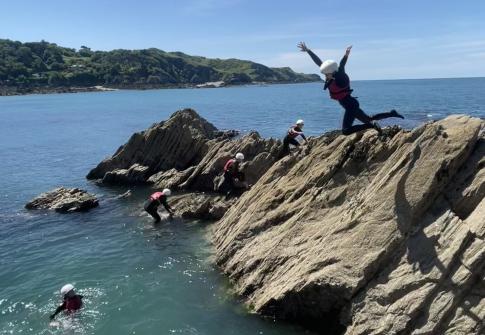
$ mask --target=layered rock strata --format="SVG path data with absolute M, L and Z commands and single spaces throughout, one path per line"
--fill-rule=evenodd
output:
M 217 262 L 234 284 L 236 292 L 256 311 L 263 314 L 304 323 L 321 331 L 332 329 L 337 333 L 356 334 L 478 334 L 482 331 L 485 312 L 483 281 L 485 274 L 485 194 L 484 121 L 465 116 L 451 116 L 441 121 L 427 124 L 410 132 L 400 131 L 382 142 L 370 131 L 349 136 L 323 137 L 313 140 L 311 151 L 306 155 L 285 158 L 273 165 L 259 180 L 214 226 L 213 239 L 217 252 Z

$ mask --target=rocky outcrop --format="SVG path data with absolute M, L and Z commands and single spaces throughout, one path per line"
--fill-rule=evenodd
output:
M 206 192 L 214 191 L 214 179 L 222 172 L 224 164 L 237 152 L 242 152 L 246 158 L 246 162 L 240 167 L 245 171 L 247 180 L 251 184 L 256 182 L 271 166 L 275 162 L 281 148 L 281 142 L 274 139 L 263 139 L 255 131 L 236 139 L 237 131 L 219 131 L 211 124 L 197 114 L 194 110 L 186 109 L 173 114 L 169 120 L 157 124 L 142 132 L 134 134 L 126 144 L 119 148 L 117 152 L 110 158 L 104 160 L 94 169 L 89 172 L 87 179 L 99 179 L 102 184 L 130 185 L 147 183 L 159 188 L 166 188 Z
M 135 170 L 133 183 L 139 183 L 141 178 L 147 180 L 152 174 L 173 168 L 181 170 L 198 163 L 208 150 L 207 141 L 214 138 L 217 133 L 217 129 L 190 108 L 174 113 L 169 120 L 158 123 L 144 131 L 133 134 L 127 143 L 119 148 L 113 156 L 103 161 L 87 175 L 87 179 L 104 179 L 107 173 L 111 173 L 115 178 L 108 177 L 105 183 L 120 183 L 131 184 L 130 169 Z M 123 176 L 120 180 L 117 176 Z
M 345 136 L 323 136 L 312 140 L 311 149 L 296 156 L 284 158 L 271 166 L 249 191 L 244 194 L 214 226 L 213 235 L 217 262 L 234 283 L 235 289 L 256 312 L 299 322 L 326 333 L 367 334 L 480 334 L 484 329 L 485 304 L 483 280 L 485 276 L 485 141 L 483 133 L 484 120 L 465 116 L 451 116 L 441 121 L 427 124 L 412 131 L 393 130 L 383 142 L 371 131 Z M 198 178 L 194 178 L 191 185 L 198 185 Z
M 217 220 L 221 219 L 228 209 L 232 205 L 236 202 L 237 198 L 226 199 L 222 196 L 213 194 L 199 193 L 188 193 L 175 196 L 170 200 L 170 204 L 176 209 L 177 214 L 186 219 Z
M 221 174 L 225 163 L 238 152 L 242 152 L 245 156 L 245 162 L 241 164 L 241 168 L 245 173 L 246 179 L 249 184 L 254 184 L 272 165 L 276 160 L 281 149 L 281 142 L 274 139 L 264 139 L 256 132 L 252 132 L 236 140 L 232 140 L 228 139 L 220 141 L 216 140 L 212 141 L 208 144 L 210 148 L 204 157 L 201 161 L 182 183 L 178 185 L 180 189 L 202 191 L 214 191 L 214 179 Z
M 150 168 L 136 163 L 127 169 L 115 169 L 111 171 L 106 172 L 102 178 L 101 183 L 108 184 L 119 184 L 123 185 L 128 184 L 142 184 L 146 182 L 148 173 Z
M 76 188 L 69 189 L 61 187 L 40 195 L 29 202 L 25 206 L 26 209 L 47 209 L 54 210 L 61 213 L 67 213 L 81 211 L 85 211 L 98 206 L 98 201 L 95 196 L 90 194 L 83 190 Z

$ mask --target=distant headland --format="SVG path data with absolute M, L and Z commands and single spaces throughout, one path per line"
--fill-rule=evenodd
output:
M 167 52 L 154 48 L 139 50 L 128 50 L 120 49 L 109 51 L 94 51 L 83 45 L 79 50 L 63 47 L 45 41 L 24 43 L 0 38 L 0 95 L 10 95 L 40 93 L 99 91 L 113 89 L 142 89 L 196 87 L 218 87 L 231 85 L 271 83 L 294 83 L 320 81 L 319 75 L 296 73 L 290 67 L 272 68 L 251 61 L 235 59 L 213 59 L 197 56 L 192 56 L 179 52 Z

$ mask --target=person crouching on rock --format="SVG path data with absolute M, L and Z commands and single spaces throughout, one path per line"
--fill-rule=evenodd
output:
M 67 284 L 62 287 L 60 292 L 63 297 L 63 302 L 50 317 L 50 321 L 54 319 L 56 315 L 63 311 L 70 314 L 80 309 L 83 305 L 82 300 L 83 296 L 76 294 L 74 290 L 74 286 L 70 284 Z
M 302 52 L 307 52 L 315 63 L 320 69 L 321 73 L 325 75 L 324 91 L 328 89 L 331 99 L 337 100 L 345 110 L 342 126 L 342 132 L 345 136 L 356 132 L 371 128 L 373 128 L 381 134 L 382 130 L 378 123 L 374 121 L 392 117 L 396 117 L 404 119 L 405 118 L 394 109 L 389 112 L 377 114 L 369 117 L 360 107 L 358 100 L 351 96 L 352 90 L 350 87 L 350 80 L 348 76 L 345 72 L 345 66 L 352 47 L 351 45 L 347 48 L 345 54 L 339 64 L 332 60 L 327 60 L 323 62 L 306 46 L 304 42 L 301 42 L 297 45 Z M 356 118 L 364 123 L 359 125 L 352 125 Z
M 301 137 L 305 142 L 306 145 L 308 142 L 302 130 L 304 126 L 304 121 L 300 119 L 296 123 L 296 124 L 289 128 L 287 134 L 284 139 L 283 142 L 283 148 L 281 156 L 282 156 L 286 155 L 290 153 L 290 144 L 296 146 L 297 148 L 300 144 L 300 142 L 296 138 Z
M 173 217 L 174 213 L 173 209 L 169 206 L 167 202 L 167 198 L 171 195 L 170 189 L 165 189 L 161 192 L 157 192 L 153 193 L 145 203 L 144 206 L 145 211 L 149 213 L 155 220 L 155 222 L 160 222 L 161 218 L 157 211 L 159 205 L 162 204 L 169 214 L 171 219 Z
M 248 189 L 249 185 L 245 182 L 245 178 L 244 174 L 240 169 L 240 165 L 244 160 L 244 155 L 241 153 L 237 153 L 234 158 L 229 159 L 224 166 L 223 180 L 218 190 L 226 194 L 226 199 L 238 191 L 244 189 Z

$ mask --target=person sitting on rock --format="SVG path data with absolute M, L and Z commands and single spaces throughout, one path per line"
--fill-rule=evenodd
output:
M 306 145 L 308 142 L 304 134 L 302 129 L 304 126 L 304 121 L 300 119 L 298 120 L 297 120 L 296 124 L 289 128 L 286 136 L 285 137 L 283 141 L 283 145 L 282 156 L 286 155 L 290 153 L 290 144 L 295 146 L 298 147 L 301 143 L 296 138 L 301 137 L 305 142 Z
M 323 61 L 309 49 L 303 41 L 297 45 L 302 52 L 307 52 L 315 63 L 320 69 L 321 73 L 325 75 L 325 79 L 324 90 L 328 89 L 331 99 L 337 100 L 345 110 L 342 127 L 342 132 L 345 136 L 356 132 L 371 128 L 373 128 L 382 135 L 382 130 L 376 120 L 379 120 L 392 117 L 396 117 L 404 119 L 405 118 L 394 109 L 389 112 L 377 114 L 369 117 L 360 107 L 358 100 L 351 96 L 352 90 L 350 87 L 350 81 L 348 76 L 345 72 L 345 66 L 352 47 L 351 45 L 347 48 L 345 54 L 339 64 L 332 60 Z M 364 123 L 359 125 L 352 125 L 356 118 Z
M 171 219 L 173 217 L 174 213 L 173 209 L 169 206 L 167 202 L 167 197 L 171 196 L 171 190 L 166 188 L 161 192 L 157 192 L 153 193 L 145 203 L 144 206 L 145 211 L 149 213 L 155 220 L 156 223 L 161 221 L 161 218 L 157 210 L 159 205 L 163 205 L 169 214 Z
M 227 198 L 234 194 L 237 190 L 246 189 L 250 187 L 245 181 L 245 177 L 244 173 L 240 170 L 239 166 L 244 160 L 244 155 L 241 153 L 237 153 L 234 158 L 229 159 L 224 166 L 223 181 L 219 187 L 219 191 L 226 194 L 226 198 Z
M 64 311 L 69 314 L 74 312 L 80 309 L 83 305 L 82 300 L 83 296 L 75 293 L 73 284 L 66 284 L 61 288 L 60 292 L 63 297 L 63 302 L 50 317 L 52 321 L 59 312 Z

